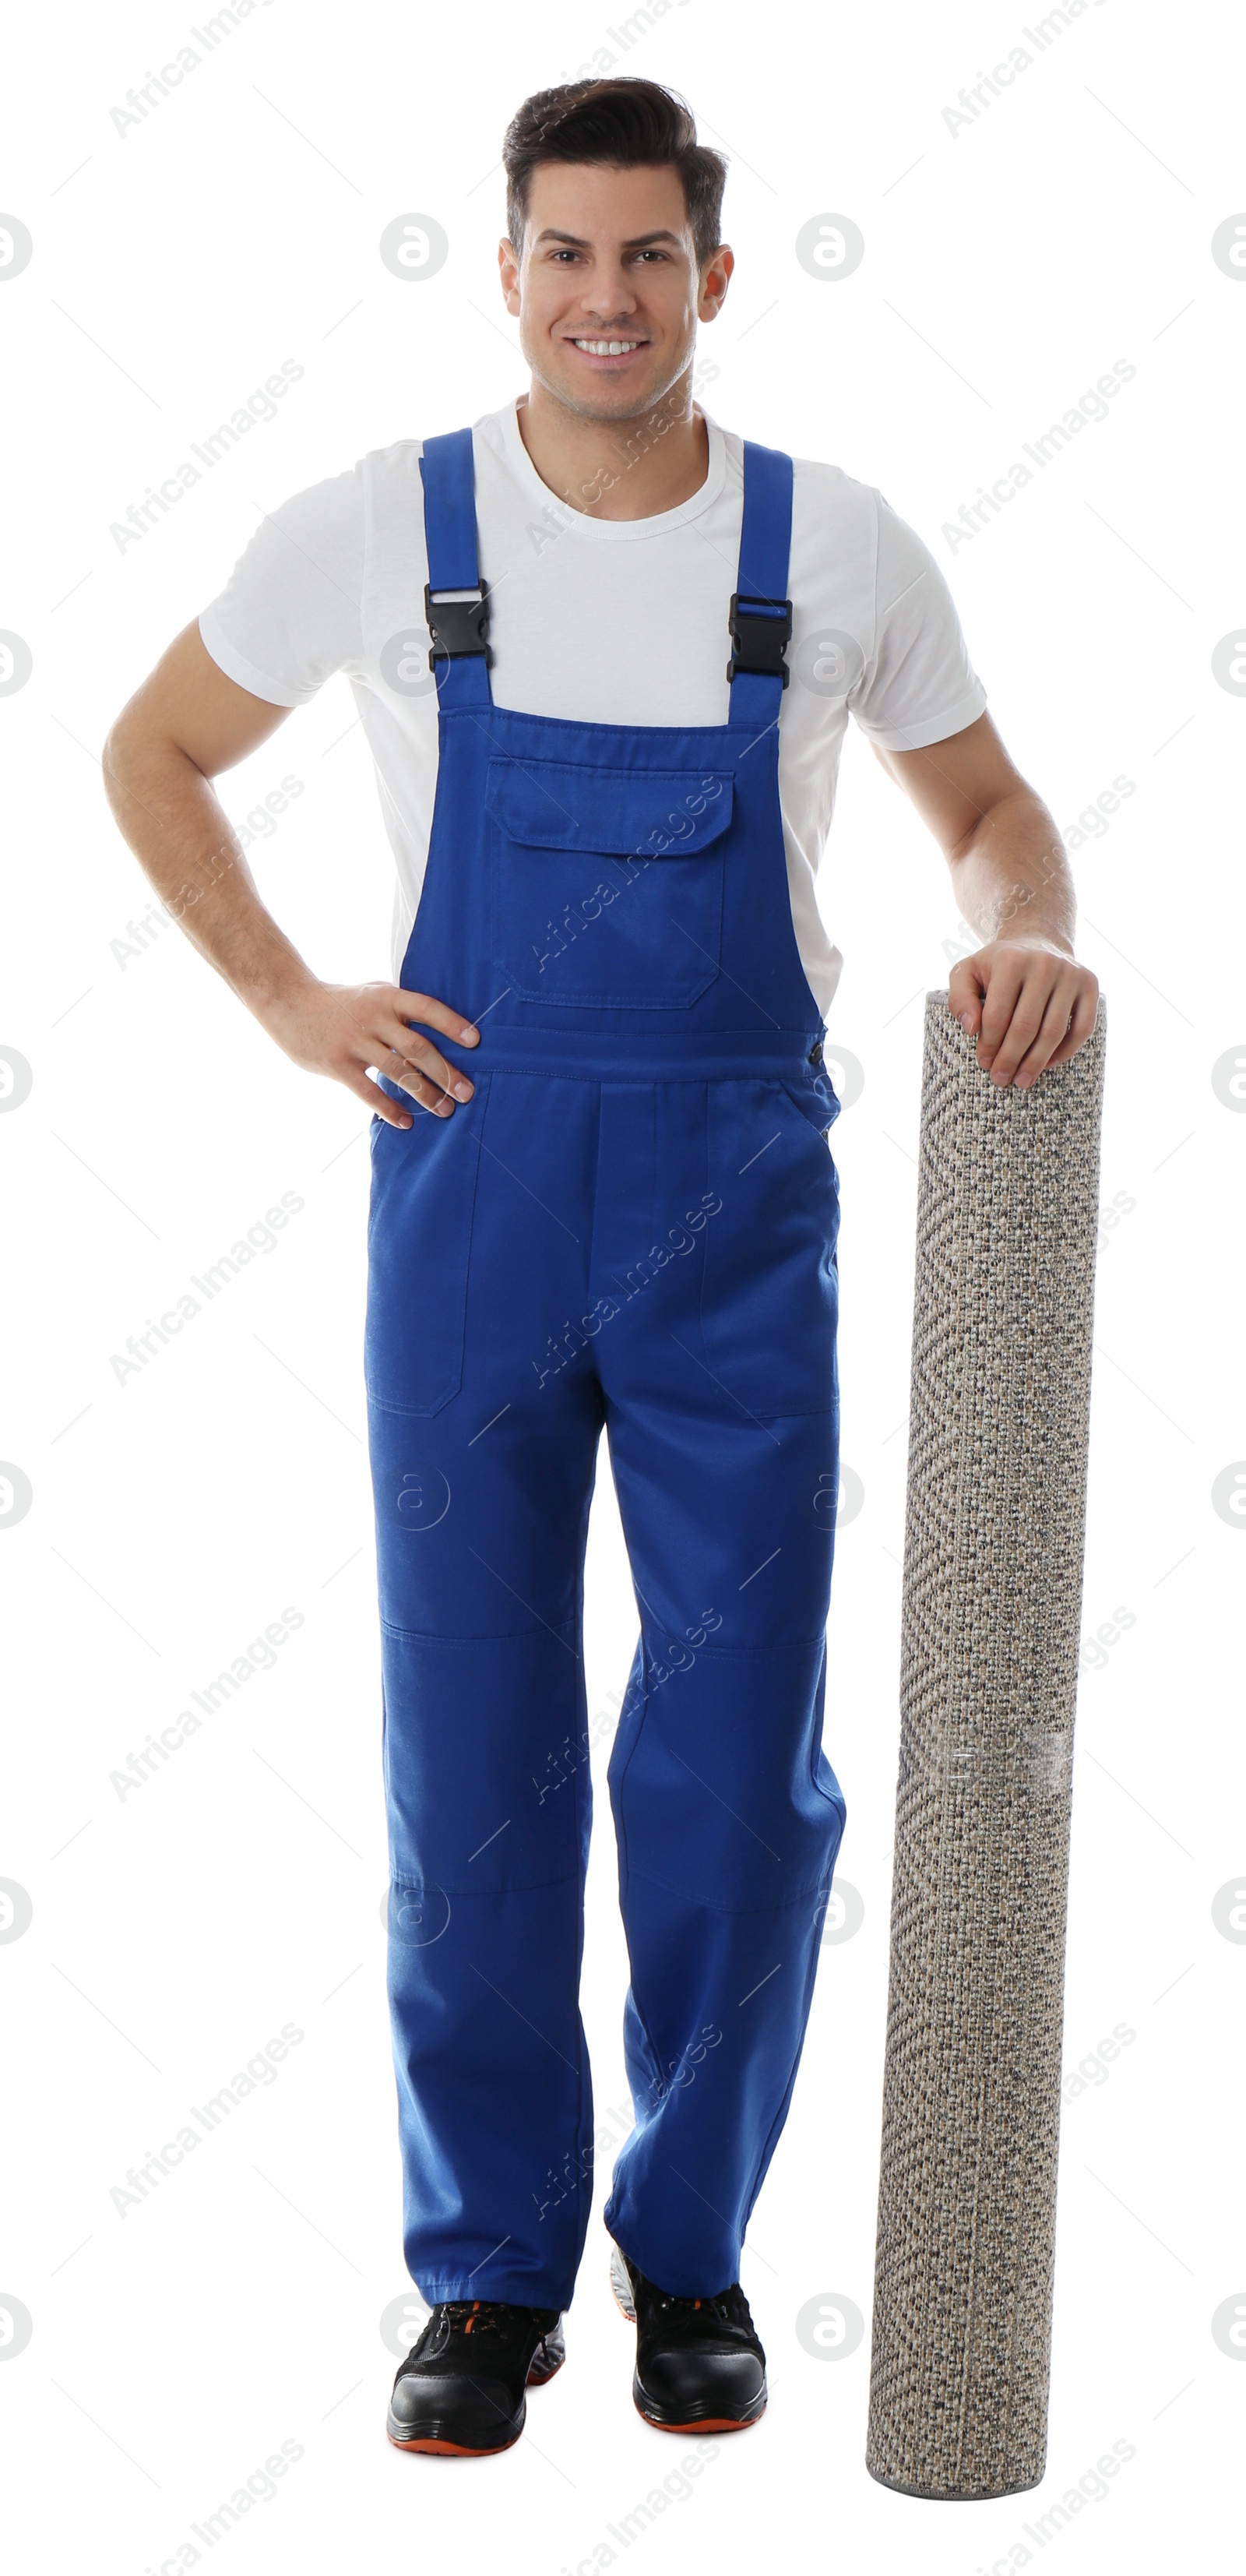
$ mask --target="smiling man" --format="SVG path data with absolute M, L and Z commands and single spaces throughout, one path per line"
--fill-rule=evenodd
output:
M 585 1529 L 604 1427 L 637 1597 L 641 1633 L 609 1769 L 630 1969 L 623 2038 L 636 2116 L 605 2204 L 615 2295 L 637 2330 L 633 2400 L 650 2425 L 683 2434 L 753 2425 L 766 2407 L 765 2357 L 737 2276 L 744 2232 L 791 2103 L 845 1804 L 821 1743 L 838 1447 L 835 1101 L 821 1045 L 840 965 L 813 892 L 849 714 L 928 823 L 982 946 L 953 970 L 949 997 L 996 1083 L 1028 1085 L 1082 1046 L 1096 1022 L 1096 980 L 1073 959 L 1073 891 L 1054 822 L 1001 746 L 938 567 L 876 489 L 726 432 L 692 400 L 696 332 L 721 310 L 735 262 L 719 238 L 724 166 L 668 91 L 631 79 L 575 84 L 530 98 L 508 129 L 501 285 L 531 375 L 527 392 L 467 430 L 396 442 L 266 518 L 221 594 L 177 640 L 112 728 L 105 759 L 112 810 L 171 913 L 290 1058 L 345 1085 L 374 1113 L 365 1371 L 376 1505 L 390 1865 L 389 1974 L 410 2272 L 433 2310 L 392 2391 L 389 2438 L 414 2451 L 502 2450 L 522 2431 L 526 2388 L 555 2372 L 591 2208 L 595 2130 L 578 1992 L 591 1798 L 581 1624 Z M 337 986 L 306 964 L 265 909 L 211 785 L 339 670 L 349 675 L 373 753 L 398 874 L 391 982 Z

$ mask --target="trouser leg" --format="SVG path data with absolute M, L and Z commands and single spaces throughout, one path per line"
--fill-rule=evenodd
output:
M 646 2275 L 679 2295 L 709 2295 L 737 2278 L 744 2230 L 788 2110 L 804 2037 L 827 1898 L 844 1825 L 843 1795 L 820 1747 L 825 1685 L 825 1639 L 769 1640 L 765 1575 L 754 1576 L 749 1616 L 742 1618 L 740 1589 L 770 1544 L 792 1560 L 803 1550 L 811 1597 L 829 1556 L 829 1532 L 815 1522 L 811 1501 L 833 1455 L 829 1424 L 812 1418 L 783 1449 L 793 1496 L 776 1493 L 743 1549 L 724 1532 L 713 1569 L 692 1542 L 673 1551 L 664 1577 L 630 1514 L 629 1541 L 649 1601 L 610 1770 L 631 1978 L 625 2014 L 625 2046 L 637 2126 L 618 2159 L 605 2223 Z M 707 1631 L 704 1620 L 721 1605 L 722 1626 Z
M 590 1799 L 581 1632 L 583 1552 L 601 1418 L 600 1388 L 586 1366 L 541 1374 L 562 1243 L 574 1278 L 575 1237 L 564 1205 L 577 1181 L 576 1137 L 564 1119 L 559 1170 L 534 1172 L 517 1104 L 495 1083 L 476 1176 L 469 1283 L 463 1288 L 461 1235 L 443 1267 L 434 1228 L 418 1235 L 411 1294 L 432 1300 L 441 1328 L 454 1295 L 464 1296 L 462 1383 L 453 1399 L 424 1414 L 373 1401 L 370 1412 L 381 1606 L 385 1784 L 391 1865 L 388 1978 L 404 2179 L 404 2240 L 410 2272 L 427 2299 L 484 2297 L 560 2307 L 570 2300 L 591 2201 L 591 2087 L 578 1999 Z
M 844 1825 L 845 1801 L 821 1747 L 838 1447 L 833 1249 L 837 1211 L 831 1161 L 816 1135 L 808 1148 L 792 1111 L 780 1134 L 792 1160 L 786 1171 L 774 1157 L 761 1206 L 731 1180 L 775 1126 L 764 1087 L 746 1117 L 732 1086 L 734 1127 L 709 1172 L 719 1240 L 657 1278 L 602 1356 L 612 1465 L 641 1609 L 641 1637 L 609 1771 L 631 1975 L 624 2037 L 637 2123 L 617 2162 L 605 2223 L 643 2273 L 677 2295 L 708 2296 L 737 2277 L 745 2227 L 787 2114 L 806 2029 L 825 1908 Z M 742 1325 L 751 1267 L 769 1294 L 783 1247 L 791 1252 L 791 1343 L 782 1343 L 783 1313 L 756 1339 Z M 807 1401 L 807 1412 L 760 1412 L 771 1390 Z

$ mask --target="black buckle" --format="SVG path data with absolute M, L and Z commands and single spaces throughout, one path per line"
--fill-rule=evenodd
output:
M 779 678 L 786 689 L 791 675 L 784 658 L 784 649 L 793 634 L 792 601 L 757 598 L 736 593 L 730 597 L 729 626 L 733 650 L 727 666 L 728 681 L 740 673 Z
M 431 670 L 439 658 L 450 660 L 482 655 L 489 667 L 493 658 L 487 640 L 489 620 L 488 586 L 481 580 L 474 595 L 454 597 L 443 593 L 434 594 L 430 585 L 426 583 L 424 594 L 426 620 L 432 641 L 428 659 Z

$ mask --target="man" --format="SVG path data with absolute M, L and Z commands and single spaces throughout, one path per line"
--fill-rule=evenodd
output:
M 812 891 L 849 710 L 931 828 L 984 945 L 952 972 L 949 998 L 995 1082 L 1027 1085 L 1082 1046 L 1096 1022 L 1096 981 L 1072 957 L 1073 889 L 1051 816 L 1007 759 L 934 561 L 873 488 L 727 435 L 692 402 L 694 335 L 723 305 L 734 260 L 718 236 L 724 166 L 666 90 L 631 79 L 575 84 L 530 98 L 509 128 L 501 286 L 532 374 L 527 395 L 468 430 L 380 450 L 265 521 L 218 599 L 175 641 L 109 735 L 107 785 L 118 824 L 187 933 L 294 1062 L 342 1082 L 373 1110 L 366 1377 L 377 1518 L 391 1888 L 389 1978 L 405 2179 L 405 2255 L 433 2316 L 395 2380 L 387 2431 L 406 2448 L 466 2454 L 505 2448 L 523 2429 L 526 2387 L 556 2370 L 593 2189 L 591 2088 L 577 2001 L 590 1796 L 581 1643 L 582 1560 L 598 1443 L 605 1426 L 642 1625 L 609 1772 L 631 1972 L 624 2041 L 636 2113 L 606 2208 L 616 2295 L 638 2328 L 634 2402 L 650 2424 L 682 2433 L 751 2425 L 766 2406 L 765 2358 L 737 2278 L 742 2235 L 791 2101 L 845 1806 L 820 1742 L 839 1433 L 835 1345 L 838 1202 L 821 1040 L 838 970 Z M 209 780 L 249 753 L 336 669 L 349 672 L 373 750 L 399 876 L 392 985 L 333 986 L 308 968 L 262 905 Z

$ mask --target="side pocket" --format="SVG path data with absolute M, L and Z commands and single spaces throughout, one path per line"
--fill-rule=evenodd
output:
M 822 1136 L 826 1137 L 830 1126 L 840 1114 L 841 1104 L 827 1075 L 823 1072 L 804 1081 L 786 1080 L 779 1087 L 800 1113 Z
M 835 1349 L 838 1303 L 836 1252 L 839 1211 L 835 1169 L 822 1128 L 832 1115 L 813 1088 L 751 1079 L 709 1084 L 709 1181 L 722 1209 L 707 1226 L 701 1317 L 706 1360 L 728 1399 L 758 1417 L 834 1413 L 838 1403 Z
M 457 1394 L 462 1381 L 468 1276 L 488 1081 L 485 1077 L 471 1101 L 445 1120 L 417 1110 L 413 1125 L 404 1131 L 378 1119 L 371 1135 L 372 1173 L 368 1228 L 368 1278 L 364 1370 L 369 1402 L 386 1410 L 417 1415 L 434 1415 Z

